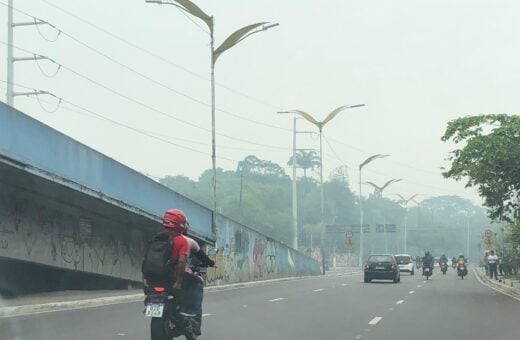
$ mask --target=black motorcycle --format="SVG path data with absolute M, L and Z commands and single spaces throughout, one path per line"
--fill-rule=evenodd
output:
M 145 308 L 144 312 L 145 316 L 151 318 L 151 322 L 150 327 L 152 340 L 171 340 L 176 337 L 185 336 L 187 340 L 195 340 L 198 336 L 196 332 L 198 322 L 195 318 L 196 315 L 186 310 L 183 302 L 186 298 L 186 291 L 190 291 L 190 284 L 196 280 L 202 280 L 206 273 L 207 267 L 201 265 L 197 267 L 190 267 L 192 270 L 192 274 L 186 273 L 186 277 L 183 280 L 183 290 L 179 292 L 173 291 L 171 284 L 157 283 L 151 283 L 145 289 Z
M 428 266 L 423 266 L 423 276 L 426 276 L 426 280 L 428 280 L 431 275 L 432 277 L 432 269 Z

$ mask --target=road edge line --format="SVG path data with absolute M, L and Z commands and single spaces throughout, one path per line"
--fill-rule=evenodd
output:
M 475 271 L 477 270 L 473 268 L 474 275 L 476 276 L 478 281 L 483 285 L 496 291 L 500 293 L 510 297 L 518 301 L 520 301 L 520 298 L 517 297 L 509 293 L 495 287 L 489 284 L 484 282 L 480 277 L 480 275 Z

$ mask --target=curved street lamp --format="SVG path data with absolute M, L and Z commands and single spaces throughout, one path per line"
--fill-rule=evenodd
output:
M 399 203 L 404 205 L 405 207 L 405 212 L 404 233 L 404 253 L 407 254 L 407 226 L 408 214 L 408 210 L 407 206 L 410 201 L 416 202 L 415 199 L 418 195 L 419 196 L 424 194 L 415 194 L 411 196 L 407 199 L 401 195 L 399 194 L 393 194 L 400 198 Z
M 371 185 L 378 193 L 381 198 L 383 197 L 383 192 L 390 184 L 402 181 L 402 179 L 392 179 L 388 181 L 384 184 L 385 185 L 379 186 L 372 182 L 365 182 L 365 184 Z M 388 246 L 386 228 L 386 216 L 385 218 L 384 228 L 385 244 L 385 252 L 388 253 Z
M 377 159 L 384 158 L 390 156 L 387 154 L 378 154 L 371 156 L 366 159 L 359 166 L 359 199 L 360 221 L 360 239 L 359 258 L 358 263 L 360 268 L 363 264 L 364 245 L 364 241 L 363 228 L 364 219 L 362 203 L 362 171 L 363 167 L 367 165 L 373 161 Z
M 200 19 L 208 26 L 210 39 L 211 65 L 211 106 L 212 128 L 212 168 L 213 178 L 212 182 L 213 190 L 213 203 L 212 226 L 212 232 L 215 236 L 216 230 L 217 196 L 216 148 L 216 125 L 215 112 L 216 108 L 215 103 L 215 75 L 214 73 L 216 60 L 226 51 L 253 34 L 265 31 L 279 25 L 278 23 L 261 22 L 249 25 L 239 29 L 233 33 L 227 38 L 215 50 L 214 43 L 214 17 L 207 14 L 190 0 L 171 0 L 171 2 L 165 2 L 161 0 L 145 0 L 146 3 L 153 3 L 161 5 L 172 5 L 187 13 Z
M 327 115 L 323 121 L 319 121 L 310 114 L 304 111 L 300 110 L 294 110 L 288 111 L 299 115 L 314 125 L 319 128 L 320 152 L 320 202 L 321 220 L 322 228 L 324 228 L 324 204 L 323 181 L 323 163 L 322 140 L 322 131 L 325 125 L 338 115 L 341 111 L 351 108 L 362 107 L 366 104 L 358 104 L 356 105 L 347 105 L 341 106 L 335 109 Z M 323 274 L 325 274 L 325 259 L 323 247 L 322 243 L 322 258 Z

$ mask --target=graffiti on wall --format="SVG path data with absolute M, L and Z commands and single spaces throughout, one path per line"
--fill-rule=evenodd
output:
M 42 200 L 37 202 L 31 198 L 25 197 L 22 193 L 6 195 L 0 191 L 0 255 L 31 261 L 53 266 L 136 280 L 141 280 L 140 266 L 146 243 L 150 236 L 136 227 L 130 232 L 126 229 L 132 226 L 124 227 L 118 223 L 116 217 L 111 219 L 99 216 L 89 219 L 83 216 L 84 211 L 78 208 L 63 205 L 60 209 Z
M 85 209 L 22 192 L 6 192 L 0 185 L 0 256 L 38 263 L 68 269 L 141 281 L 141 262 L 150 234 L 144 231 L 141 225 L 122 225 L 117 216 L 104 216 L 98 213 L 91 214 Z M 217 267 L 208 269 L 207 284 L 212 285 L 260 280 L 298 275 L 319 275 L 319 264 L 311 258 L 257 232 L 220 216 L 217 227 L 217 242 L 218 252 L 214 258 Z
M 221 217 L 218 221 L 217 244 L 218 253 L 214 258 L 217 268 L 209 268 L 207 275 L 207 284 L 212 285 L 269 279 L 297 275 L 318 275 L 320 271 L 319 263 L 311 258 L 244 226 Z

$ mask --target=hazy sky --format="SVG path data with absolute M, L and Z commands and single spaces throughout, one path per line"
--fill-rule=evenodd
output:
M 365 103 L 367 107 L 344 111 L 324 129 L 325 174 L 343 163 L 348 165 L 353 189 L 357 191 L 357 164 L 374 153 L 389 153 L 392 157 L 369 164 L 364 172 L 364 179 L 380 183 L 395 177 L 405 180 L 388 189 L 387 193 L 440 195 L 455 194 L 478 201 L 475 190 L 464 189 L 463 184 L 443 179 L 439 169 L 452 146 L 439 141 L 447 122 L 462 115 L 492 112 L 519 113 L 518 88 L 520 80 L 519 2 L 492 0 L 330 0 L 324 1 L 290 0 L 198 0 L 196 4 L 215 17 L 217 43 L 238 28 L 259 21 L 279 22 L 280 26 L 249 38 L 221 56 L 217 64 L 217 95 L 218 167 L 236 169 L 236 162 L 251 154 L 285 165 L 292 152 L 291 116 L 275 114 L 278 110 L 302 109 L 320 118 L 339 105 Z M 135 74 L 79 44 L 63 33 L 56 42 L 46 42 L 34 27 L 15 27 L 15 46 L 51 57 L 64 66 L 53 79 L 44 77 L 35 62 L 16 62 L 15 83 L 49 91 L 73 103 L 172 143 L 167 143 L 96 118 L 68 110 L 72 106 L 63 103 L 57 112 L 50 114 L 42 110 L 35 98 L 16 97 L 16 107 L 43 122 L 139 171 L 156 176 L 183 174 L 196 179 L 204 169 L 210 168 L 210 132 L 209 40 L 201 21 L 192 22 L 174 6 L 146 4 L 144 0 L 14 0 L 14 7 L 50 22 L 78 40 L 168 87 L 160 86 Z M 49 5 L 60 7 L 167 60 L 162 61 L 125 44 Z M 149 107 L 141 106 L 106 90 L 72 73 L 69 68 Z M 317 136 L 299 135 L 298 148 L 318 148 Z M 48 39 L 54 39 L 57 32 L 49 27 L 40 26 L 41 33 Z M 53 74 L 57 66 L 42 60 L 38 65 L 47 73 Z M 0 8 L 0 26 L 6 28 L 7 9 L 3 4 Z M 15 13 L 15 22 L 33 20 L 19 13 Z M 53 109 L 53 98 L 43 98 L 46 109 Z M 313 130 L 308 123 L 299 120 L 299 129 Z M 200 128 L 177 121 L 158 112 L 182 119 Z M 5 81 L 5 62 L 2 62 L 0 78 Z M 6 30 L 2 29 L 1 42 L 7 42 Z M 16 50 L 17 57 L 30 55 Z M 5 45 L 0 45 L 2 56 L 6 53 Z M 5 94 L 5 83 L 0 83 L 1 91 Z

